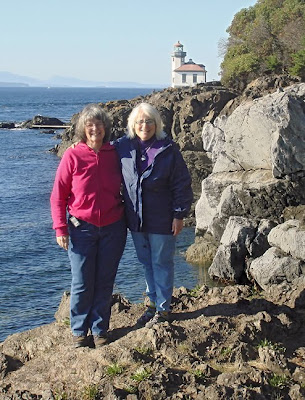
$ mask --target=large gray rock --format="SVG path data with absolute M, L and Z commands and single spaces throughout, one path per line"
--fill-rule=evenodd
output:
M 244 272 L 245 266 L 245 258 L 248 252 L 247 249 L 255 236 L 256 227 L 257 227 L 256 223 L 245 218 L 241 217 L 231 217 L 229 220 L 221 239 L 221 243 L 210 267 L 208 272 L 211 277 L 226 281 L 239 282 Z
M 299 230 L 300 224 L 301 224 L 299 220 L 289 220 L 284 223 L 277 226 L 271 230 L 268 236 L 268 241 L 270 245 L 276 247 L 280 249 L 287 254 L 297 259 L 305 260 L 305 230 Z
M 202 132 L 204 150 L 212 152 L 214 160 L 218 156 L 212 172 L 262 169 L 271 170 L 274 177 L 282 177 L 305 169 L 305 116 L 304 111 L 305 83 L 301 83 L 250 102 L 246 102 L 235 109 L 225 123 L 222 116 L 216 119 L 213 126 L 209 125 L 204 127 Z M 212 140 L 207 140 L 208 136 Z
M 197 232 L 207 232 L 212 234 L 216 240 L 220 240 L 230 216 L 240 216 L 249 217 L 257 220 L 266 219 L 280 223 L 283 210 L 289 205 L 304 201 L 305 193 L 300 185 L 287 180 L 273 178 L 270 170 L 255 170 L 253 171 L 244 171 L 213 173 L 203 180 L 202 185 L 202 193 L 195 207 L 196 223 L 196 228 Z
M 302 276 L 305 271 L 305 266 L 304 262 L 295 259 L 287 255 L 275 247 L 272 247 L 266 251 L 263 256 L 253 260 L 249 268 L 249 273 L 262 289 L 267 290 L 270 285 L 279 284 L 286 281 L 286 282 L 291 283 L 297 278 Z
M 202 136 L 203 148 L 211 157 L 214 164 L 221 153 L 225 144 L 225 134 L 224 136 L 225 125 L 227 121 L 227 116 L 222 116 L 216 118 L 213 125 L 211 122 L 206 122 L 203 128 L 202 132 Z

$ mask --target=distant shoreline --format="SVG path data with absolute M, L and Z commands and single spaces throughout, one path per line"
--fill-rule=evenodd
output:
M 65 89 L 150 89 L 161 90 L 167 88 L 166 86 L 154 86 L 148 85 L 147 87 L 145 86 L 97 86 L 57 86 L 51 85 L 53 86 L 41 85 L 33 86 L 28 84 L 18 83 L 14 83 L 0 82 L 0 88 L 29 88 L 31 89 L 35 88 L 56 89 L 60 89 L 58 88 Z

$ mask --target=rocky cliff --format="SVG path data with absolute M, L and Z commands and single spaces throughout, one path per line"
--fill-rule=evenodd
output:
M 197 239 L 197 243 L 192 247 L 204 258 L 205 243 L 212 237 L 216 243 L 214 253 L 208 254 L 212 262 L 208 273 L 216 279 L 241 283 L 247 281 L 253 282 L 264 288 L 268 285 L 285 281 L 291 282 L 294 276 L 303 276 L 305 269 L 305 256 L 301 250 L 305 244 L 304 218 L 305 202 L 305 83 L 298 83 L 256 99 L 241 102 L 229 116 L 217 117 L 213 123 L 206 123 L 202 130 L 203 147 L 210 155 L 213 165 L 212 173 L 202 181 L 202 193 L 196 205 L 196 228 L 207 239 Z M 188 249 L 188 256 L 192 259 L 192 249 Z

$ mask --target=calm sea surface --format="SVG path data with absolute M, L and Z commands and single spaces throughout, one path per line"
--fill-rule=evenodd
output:
M 0 129 L 0 259 L 0 342 L 13 333 L 29 329 L 54 321 L 54 315 L 64 291 L 70 288 L 70 269 L 67 253 L 56 244 L 50 215 L 49 198 L 59 158 L 48 151 L 59 141 L 52 135 L 35 130 L 10 130 Z M 55 117 L 67 122 L 88 103 L 101 102 L 120 99 L 128 99 L 151 93 L 153 89 L 81 88 L 0 88 L 0 122 L 6 121 L 21 122 L 30 119 L 39 114 L 44 116 Z M 134 302 L 142 301 L 145 288 L 142 266 L 137 261 L 130 236 L 128 235 L 127 245 L 117 273 L 115 289 Z M 182 254 L 194 240 L 194 229 L 186 228 L 178 238 L 176 255 L 175 286 L 195 287 L 197 284 L 208 283 L 206 269 L 186 263 Z

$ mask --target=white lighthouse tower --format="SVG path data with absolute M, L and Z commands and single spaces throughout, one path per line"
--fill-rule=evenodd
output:
M 175 45 L 174 43 L 174 47 L 172 55 L 172 69 L 171 67 L 172 73 L 172 86 L 175 87 L 175 72 L 173 72 L 183 64 L 185 63 L 185 60 L 186 52 L 183 51 L 183 45 L 178 41 Z

